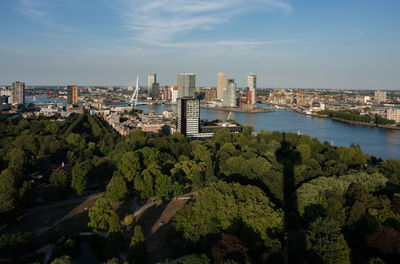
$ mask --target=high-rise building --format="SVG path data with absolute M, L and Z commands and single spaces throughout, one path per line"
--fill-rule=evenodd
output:
M 160 96 L 160 88 L 159 83 L 153 83 L 152 86 L 151 90 L 151 94 L 149 94 L 149 98 L 150 97 L 154 100 L 158 100 Z
M 386 92 L 380 91 L 375 91 L 374 98 L 377 103 L 386 102 L 387 98 L 386 96 Z
M 224 99 L 224 93 L 226 89 L 226 78 L 225 73 L 221 72 L 219 72 L 217 76 L 217 98 L 220 99 Z
M 186 136 L 192 136 L 199 133 L 200 121 L 200 100 L 192 97 L 181 97 L 177 99 L 177 117 L 176 115 L 177 123 L 177 132 L 179 132 Z
M 396 123 L 400 123 L 400 109 L 396 109 L 391 108 L 387 109 L 387 116 L 386 118 L 390 120 L 394 120 Z
M 181 98 L 181 97 L 194 96 L 196 87 L 195 82 L 196 75 L 192 73 L 185 73 L 177 75 L 178 97 Z
M 224 95 L 223 101 L 223 105 L 226 107 L 235 107 L 236 105 L 236 84 L 234 80 L 235 79 L 228 79 L 227 82 L 227 86 Z
M 163 92 L 163 100 L 169 101 L 170 99 L 171 101 L 171 88 L 169 86 L 165 86 Z
M 174 86 L 172 89 L 172 95 L 171 93 L 172 97 L 171 100 L 173 103 L 177 103 L 178 93 L 178 86 Z
M 157 81 L 157 75 L 155 74 L 149 74 L 148 77 L 148 97 L 153 97 L 153 83 L 154 85 Z
M 12 84 L 12 91 L 11 98 L 12 104 L 18 104 L 22 105 L 25 104 L 25 83 L 17 81 Z
M 248 85 L 247 85 L 249 89 L 249 99 L 248 103 L 251 104 L 255 104 L 256 100 L 256 82 L 257 76 L 251 73 L 250 74 L 248 77 Z
M 78 103 L 78 87 L 74 85 L 71 85 L 67 87 L 67 104 L 70 105 L 74 105 Z

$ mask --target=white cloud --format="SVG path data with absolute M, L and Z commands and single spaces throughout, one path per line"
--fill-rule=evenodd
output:
M 19 9 L 21 13 L 27 16 L 35 18 L 41 18 L 49 14 L 43 10 L 43 3 L 39 1 L 27 0 L 20 0 L 20 9 Z
M 57 16 L 51 11 L 53 7 L 58 3 L 53 0 L 19 0 L 17 9 L 18 8 L 19 12 L 29 19 L 40 25 L 44 26 L 49 29 L 59 32 L 68 33 L 73 33 L 80 32 L 81 29 L 57 23 Z
M 231 21 L 235 15 L 256 10 L 277 10 L 285 13 L 289 13 L 293 11 L 292 6 L 282 0 L 144 0 L 119 0 L 123 20 L 126 27 L 135 32 L 135 40 L 148 44 L 159 46 L 178 46 L 182 35 L 197 30 L 208 30 L 214 27 Z

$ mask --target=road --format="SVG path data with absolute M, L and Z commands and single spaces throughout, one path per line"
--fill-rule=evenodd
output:
M 57 207 L 69 205 L 74 204 L 81 203 L 85 201 L 94 200 L 92 199 L 97 199 L 103 196 L 103 194 L 97 194 L 93 195 L 85 196 L 67 200 L 62 201 L 54 202 L 53 203 L 41 206 L 30 208 L 26 210 L 25 209 L 25 213 L 32 213 L 37 211 L 41 211 L 51 209 Z

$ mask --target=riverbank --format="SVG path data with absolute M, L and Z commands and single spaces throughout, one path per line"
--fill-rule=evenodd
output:
M 348 146 L 352 143 L 359 144 L 365 153 L 386 159 L 393 158 L 400 159 L 400 130 L 394 129 L 384 129 L 376 127 L 359 125 L 352 126 L 346 123 L 334 120 L 330 118 L 312 118 L 312 116 L 298 113 L 289 109 L 278 109 L 273 112 L 266 114 L 240 113 L 233 112 L 230 117 L 240 124 L 253 127 L 255 131 L 265 130 L 298 133 L 309 135 L 313 138 L 316 137 L 322 142 L 326 141 L 336 146 Z M 200 118 L 210 120 L 226 120 L 230 112 L 226 111 L 217 111 L 206 108 L 200 108 Z M 164 110 L 170 110 L 175 111 L 175 106 L 169 105 L 155 105 L 151 106 L 143 105 L 137 107 L 145 112 L 153 111 L 161 114 Z M 266 108 L 271 107 L 271 105 L 261 105 Z
M 373 123 L 361 122 L 357 121 L 349 120 L 333 117 L 329 117 L 329 115 L 325 115 L 313 114 L 311 116 L 315 117 L 324 118 L 330 118 L 333 120 L 349 124 L 357 125 L 361 125 L 365 126 L 381 128 L 387 129 L 400 130 L 400 126 L 392 125 L 385 125 Z
M 400 130 L 400 126 L 392 125 L 385 125 L 373 123 L 362 122 L 344 119 L 335 117 L 331 117 L 328 115 L 323 115 L 315 113 L 307 114 L 303 111 L 298 109 L 292 108 L 287 108 L 304 115 L 308 115 L 313 117 L 324 118 L 329 118 L 336 121 L 349 124 L 357 125 L 361 125 L 371 127 L 375 127 L 379 128 L 396 130 Z
M 274 112 L 274 110 L 265 108 L 258 108 L 250 110 L 246 110 L 239 108 L 218 107 L 212 107 L 201 104 L 200 108 L 205 109 L 222 111 L 231 112 L 251 113 L 259 113 Z

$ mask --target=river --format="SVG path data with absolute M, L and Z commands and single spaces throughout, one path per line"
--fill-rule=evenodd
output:
M 344 123 L 327 118 L 318 118 L 300 114 L 291 110 L 280 109 L 275 112 L 265 113 L 248 113 L 232 112 L 231 118 L 241 125 L 252 126 L 257 132 L 261 129 L 265 129 L 273 131 L 278 131 L 300 133 L 309 135 L 312 137 L 316 137 L 322 142 L 327 141 L 331 144 L 338 146 L 348 146 L 352 143 L 359 144 L 364 152 L 385 159 L 391 158 L 400 159 L 400 130 L 394 130 L 358 125 Z M 217 119 L 221 120 L 225 120 L 230 112 L 207 109 L 201 109 L 200 115 L 201 119 L 213 120 Z M 145 112 L 154 111 L 158 113 L 169 109 L 175 111 L 175 105 L 143 105 L 137 107 Z

